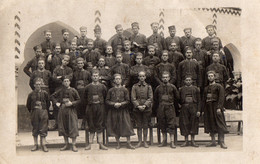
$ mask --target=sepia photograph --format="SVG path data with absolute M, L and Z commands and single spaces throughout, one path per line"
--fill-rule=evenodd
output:
M 198 4 L 194 1 L 189 4 L 181 1 L 112 1 L 94 0 L 64 1 L 60 0 L 50 1 L 13 1 L 3 3 L 0 12 L 4 22 L 0 27 L 3 36 L 9 41 L 6 45 L 3 40 L 0 45 L 4 47 L 1 61 L 3 69 L 1 87 L 2 96 L 5 100 L 1 106 L 3 117 L 1 124 L 1 141 L 7 145 L 6 149 L 0 157 L 1 163 L 81 163 L 89 162 L 94 163 L 173 163 L 205 163 L 257 163 L 258 153 L 252 148 L 258 142 L 257 138 L 259 122 L 254 108 L 254 104 L 247 100 L 257 103 L 259 84 L 250 80 L 257 79 L 258 74 L 250 71 L 258 68 L 256 55 L 259 50 L 244 46 L 250 41 L 254 47 L 257 42 L 248 36 L 254 31 L 248 28 L 248 7 L 243 0 L 235 4 L 215 3 L 208 5 Z M 9 60 L 5 57 L 7 51 Z

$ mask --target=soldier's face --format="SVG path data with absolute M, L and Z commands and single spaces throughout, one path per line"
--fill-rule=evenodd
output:
M 63 34 L 63 38 L 67 40 L 69 37 L 69 33 L 68 32 L 64 32 Z
M 40 57 L 42 54 L 42 50 L 40 49 L 38 49 L 34 52 L 36 53 L 36 57 Z
M 165 62 L 168 61 L 168 54 L 167 53 L 163 53 L 161 58 L 163 58 L 161 59 Z
M 44 60 L 39 60 L 38 62 L 38 66 L 41 70 L 42 69 L 45 67 L 45 63 Z
M 80 69 L 82 69 L 84 66 L 84 62 L 82 61 L 78 61 L 77 63 L 77 67 Z
M 87 45 L 87 48 L 91 50 L 92 48 L 93 50 L 94 45 L 92 41 L 89 41 Z
M 98 73 L 94 73 L 92 76 L 92 80 L 95 82 L 99 81 L 99 74 Z
M 185 55 L 187 59 L 191 59 L 193 54 L 192 55 L 192 51 L 191 50 L 187 50 L 185 54 Z
M 140 72 L 142 73 L 139 73 L 138 78 L 141 82 L 144 82 L 146 78 L 146 76 L 144 72 Z
M 208 27 L 210 28 L 207 28 L 207 33 L 211 36 L 215 33 L 214 29 L 212 27 Z
M 213 62 L 218 62 L 220 59 L 219 54 L 213 54 L 212 58 Z
M 83 38 L 84 37 L 87 35 L 87 29 L 82 29 L 80 30 L 80 34 Z
M 60 54 L 61 50 L 61 47 L 60 46 L 56 46 L 55 49 L 56 54 Z
M 184 81 L 187 86 L 190 86 L 192 83 L 192 79 L 189 77 L 184 80 L 186 81 Z
M 125 42 L 124 45 L 125 50 L 128 51 L 129 51 L 131 46 L 129 42 Z
M 96 38 L 101 38 L 101 32 L 95 32 L 95 34 L 94 34 Z
M 37 89 L 37 91 L 41 89 L 42 82 L 40 81 L 36 81 L 34 85 L 35 89 L 36 91 Z
M 188 39 L 191 35 L 191 30 L 185 30 L 184 32 L 186 37 L 188 37 Z
M 62 64 L 63 66 L 67 66 L 69 62 L 69 58 L 66 58 L 66 57 L 62 59 Z
M 49 40 L 53 37 L 52 36 L 51 32 L 46 32 L 45 35 L 45 39 Z
M 162 77 L 162 81 L 165 83 L 169 83 L 167 82 L 171 79 L 170 78 L 169 74 L 163 74 Z
M 108 46 L 106 49 L 106 53 L 108 54 L 112 54 L 113 52 L 113 50 L 111 46 Z
M 152 56 L 155 54 L 155 49 L 151 48 L 148 50 L 149 55 Z
M 72 50 L 76 50 L 77 46 L 76 42 L 72 42 L 71 44 L 71 48 Z
M 195 44 L 195 48 L 199 50 L 200 48 L 201 50 L 202 42 L 200 41 L 196 41 Z
M 171 43 L 169 49 L 171 50 L 175 50 L 179 47 L 175 44 L 177 43 Z
M 116 58 L 117 62 L 121 63 L 123 58 L 122 55 L 117 55 Z
M 175 36 L 176 32 L 176 30 L 174 29 L 170 30 L 169 29 L 170 36 L 173 37 Z
M 159 26 L 157 24 L 153 24 L 152 27 L 151 27 L 154 33 L 157 33 L 158 31 Z
M 137 64 L 141 64 L 143 59 L 142 56 L 136 56 L 136 60 L 135 60 Z
M 219 43 L 215 42 L 213 44 L 213 48 L 216 50 L 220 49 L 219 48 Z
M 114 78 L 114 82 L 118 85 L 120 85 L 122 83 L 122 79 L 121 76 L 117 76 Z
M 65 79 L 63 80 L 63 84 L 65 87 L 69 87 L 70 85 L 70 80 L 69 79 Z
M 103 67 L 105 64 L 105 60 L 104 59 L 100 59 L 98 63 L 99 65 L 99 66 Z
M 123 28 L 122 27 L 118 27 L 116 30 L 116 31 L 118 35 L 122 35 L 123 33 Z
M 139 30 L 139 28 L 135 26 L 131 28 L 133 29 L 132 30 L 134 34 L 138 34 Z
M 209 73 L 208 76 L 208 78 L 209 82 L 213 82 L 215 79 L 215 75 L 213 73 Z

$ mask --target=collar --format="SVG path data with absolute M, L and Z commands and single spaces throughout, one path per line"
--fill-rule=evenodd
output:
M 211 35 L 213 36 L 209 36 L 209 38 L 213 38 L 216 37 L 216 34 Z
M 143 83 L 139 81 L 138 84 L 138 86 L 146 86 L 147 84 L 148 83 L 144 82 Z

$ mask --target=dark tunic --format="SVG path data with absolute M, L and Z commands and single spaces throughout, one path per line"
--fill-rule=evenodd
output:
M 44 53 L 48 52 L 45 50 L 50 49 L 51 52 L 53 52 L 55 48 L 55 42 L 54 42 L 50 40 L 45 40 L 45 41 L 41 43 L 42 51 Z
M 96 132 L 98 133 L 102 132 L 104 128 L 105 114 L 105 105 L 104 107 L 105 101 L 105 97 L 107 93 L 107 91 L 106 86 L 100 83 L 96 84 L 90 83 L 92 84 L 87 85 L 85 92 L 86 99 L 84 100 L 87 102 L 86 111 L 87 120 L 89 128 L 89 131 L 92 133 Z
M 194 48 L 194 45 L 196 37 L 192 36 L 191 35 L 188 39 L 186 36 L 182 36 L 181 39 L 182 43 L 182 47 L 181 50 L 182 48 L 182 53 L 184 53 L 185 47 L 189 47 Z
M 188 59 L 184 60 L 180 63 L 179 62 L 178 70 L 178 74 L 177 72 L 178 77 L 177 86 L 180 87 L 184 85 L 185 76 L 190 75 L 192 76 L 193 84 L 196 86 L 201 87 L 200 74 L 200 70 L 198 62 L 191 59 L 192 60 L 186 60 Z
M 57 102 L 61 103 L 58 114 L 58 128 L 59 136 L 63 136 L 73 138 L 79 136 L 78 129 L 78 120 L 76 108 L 77 106 L 80 102 L 80 98 L 78 93 L 76 89 L 70 87 L 68 88 L 63 87 L 54 93 L 51 97 L 53 104 L 56 104 Z M 66 99 L 72 102 L 72 106 L 68 107 L 66 107 L 64 103 L 65 103 Z
M 51 79 L 52 75 L 51 77 L 51 72 L 48 70 L 44 69 L 43 71 L 37 70 L 35 70 L 32 74 L 30 78 L 30 82 L 29 84 L 33 91 L 34 89 L 34 79 L 38 78 L 42 78 L 44 83 L 42 87 L 42 89 L 43 89 L 48 92 L 49 90 L 49 83 Z
M 45 137 L 47 136 L 48 126 L 48 110 L 50 106 L 50 100 L 49 95 L 46 91 L 42 90 L 38 92 L 36 91 L 32 91 L 28 96 L 26 106 L 31 114 L 31 123 L 33 128 L 32 133 L 33 136 L 37 136 L 40 135 L 41 137 Z M 36 102 L 36 101 L 40 101 L 42 106 L 42 109 L 34 109 Z
M 204 92 L 203 101 L 203 111 L 201 112 L 204 112 L 204 125 L 205 133 L 228 133 L 223 110 L 224 98 L 225 100 L 224 91 L 225 93 L 223 86 L 219 85 L 221 84 L 214 83 L 216 84 L 211 84 L 205 88 Z M 219 114 L 217 114 L 217 109 L 221 109 L 221 113 Z
M 219 63 L 214 63 L 210 65 L 206 68 L 206 72 L 211 71 L 215 71 L 216 73 L 216 77 L 215 82 L 220 84 L 224 87 L 229 77 L 228 76 L 227 70 L 225 66 Z M 205 76 L 205 86 L 209 85 L 208 84 L 208 79 L 206 74 Z
M 108 106 L 107 121 L 107 130 L 108 136 L 123 137 L 127 137 L 135 135 L 130 117 L 130 115 L 128 109 L 129 101 L 130 103 L 129 93 L 127 89 L 123 87 L 119 87 L 119 88 L 114 87 L 110 89 L 109 90 L 106 98 L 106 102 Z M 121 107 L 117 108 L 114 107 L 115 103 L 121 103 L 122 105 Z
M 200 80 L 202 84 L 203 87 L 204 85 L 204 80 L 205 74 L 205 70 L 208 65 L 208 56 L 206 51 L 204 50 L 200 50 L 194 49 L 193 54 L 193 59 L 196 59 L 199 65 L 200 71 Z
M 212 64 L 213 62 L 213 61 L 212 57 L 215 52 L 217 52 L 219 55 L 220 59 L 219 63 L 220 61 L 220 64 L 222 64 L 226 66 L 227 66 L 227 62 L 226 55 L 220 51 L 211 50 L 211 53 L 209 58 L 209 62 L 207 63 Z
M 181 52 L 179 51 L 181 51 L 181 47 L 183 47 L 182 44 L 181 38 L 178 36 L 173 36 L 175 37 L 168 36 L 165 40 L 166 45 L 166 49 L 169 50 L 170 44 L 173 42 L 175 42 L 178 47 L 177 51 Z
M 64 40 L 60 43 L 61 49 L 61 53 L 65 53 L 66 48 L 67 49 L 70 49 L 71 45 L 71 41 L 69 40 Z
M 223 48 L 222 43 L 219 37 L 214 36 L 212 37 L 209 36 L 205 37 L 202 41 L 202 47 L 201 48 L 207 51 L 210 51 L 212 48 L 212 42 L 213 44 L 212 39 L 218 39 L 219 41 L 219 47 L 222 48 Z
M 135 42 L 139 45 L 139 47 L 135 46 L 132 44 L 133 46 L 133 50 L 136 54 L 136 52 L 140 52 L 144 53 L 145 50 L 147 45 L 147 40 L 145 35 L 138 33 L 137 35 L 133 34 L 131 35 L 129 39 L 132 43 Z
M 49 63 L 47 60 L 46 65 L 46 69 L 50 70 L 50 71 L 52 74 L 54 70 L 57 66 L 61 65 L 62 61 L 62 56 L 60 53 L 59 55 L 55 54 L 51 54 L 52 58 L 52 59 Z
M 83 37 L 82 36 L 78 38 L 77 41 L 77 46 L 83 46 L 83 49 L 82 47 L 81 51 L 87 48 L 87 46 L 89 38 L 85 37 L 87 36 Z
M 94 42 L 94 49 L 98 50 L 102 56 L 103 54 L 104 56 L 106 48 L 107 44 L 107 40 L 106 42 L 105 40 L 101 38 L 102 39 L 96 39 Z
M 126 40 L 130 40 L 129 39 L 128 37 L 123 35 L 123 36 L 116 35 L 112 40 L 111 43 L 112 49 L 113 47 L 113 52 L 114 56 L 115 56 L 118 50 L 122 52 L 123 50 L 123 44 L 124 46 L 123 42 Z
M 55 68 L 53 72 L 53 81 L 55 82 L 55 86 L 56 90 L 62 86 L 62 80 L 64 77 L 68 77 L 70 80 L 71 81 L 73 77 L 73 72 L 71 68 L 67 66 L 65 66 L 62 70 L 61 66 L 59 66 Z M 58 76 L 62 76 L 61 78 L 57 78 Z
M 97 66 L 98 61 L 101 56 L 100 52 L 95 50 L 91 50 L 89 51 L 85 54 L 83 56 L 84 59 L 88 64 L 89 62 L 92 63 L 93 68 L 95 66 Z
M 153 34 L 147 38 L 148 45 L 156 43 L 158 44 L 158 51 L 160 52 L 165 49 L 166 49 L 165 40 L 165 38 L 159 34 Z
M 185 86 L 180 89 L 180 104 L 182 105 L 180 113 L 179 122 L 180 129 L 181 131 L 181 135 L 186 136 L 191 134 L 196 135 L 194 134 L 198 134 L 198 129 L 199 119 L 196 115 L 197 112 L 200 111 L 200 93 L 199 89 L 195 86 Z
M 26 65 L 23 70 L 29 77 L 32 75 L 32 71 L 33 73 L 36 69 L 37 71 L 37 69 L 39 58 L 35 57 L 29 61 Z
M 109 67 L 110 68 L 116 64 L 116 58 L 113 56 L 112 55 L 108 56 L 106 54 L 105 59 L 105 65 Z
M 148 126 L 152 112 L 153 93 L 152 88 L 149 84 L 145 83 L 137 82 L 139 83 L 134 84 L 132 88 L 131 95 L 131 100 L 134 108 L 133 111 L 134 116 L 136 124 L 138 128 L 148 128 Z M 143 110 L 145 111 L 140 111 L 138 108 L 139 105 L 144 105 L 147 107 Z
M 165 84 L 162 84 L 157 87 L 154 93 L 154 100 L 155 102 L 159 102 L 159 105 L 157 109 L 158 126 L 162 131 L 164 133 L 169 132 L 167 133 L 173 134 L 175 129 L 176 121 L 176 115 L 175 111 L 174 102 L 178 100 L 179 98 L 179 93 L 177 89 L 173 84 L 169 83 Z
M 74 70 L 76 70 L 77 66 L 77 62 L 76 59 L 82 56 L 81 52 L 77 50 L 73 51 L 72 50 L 69 52 L 70 60 L 68 66 Z
M 170 73 L 170 82 L 171 84 L 175 84 L 176 82 L 177 77 L 176 74 L 176 69 L 174 65 L 167 62 L 165 63 L 162 62 L 156 66 L 155 69 L 155 78 L 158 84 L 158 85 L 163 83 L 161 79 L 162 77 L 163 72 L 167 71 L 168 72 Z
M 149 82 L 149 85 L 151 81 L 150 76 L 151 78 L 151 73 L 149 67 L 145 65 L 141 64 L 142 65 L 135 65 L 130 68 L 131 84 L 131 86 L 139 81 L 138 77 L 139 75 L 138 76 L 139 72 L 141 72 L 142 71 L 146 73 L 146 81 Z
M 133 65 L 134 65 L 135 61 L 135 57 L 134 53 L 130 51 L 128 52 L 124 51 L 122 54 L 123 60 L 122 58 L 122 62 L 126 64 L 130 67 Z
M 172 52 L 174 51 L 169 51 L 168 55 L 169 57 L 168 62 L 169 60 L 169 63 L 173 64 L 175 67 L 177 69 L 180 62 L 184 60 L 184 58 L 183 54 L 177 51 Z
M 118 63 L 112 67 L 110 71 L 110 75 L 112 76 L 117 73 L 122 75 L 122 85 L 128 86 L 129 84 L 129 72 L 130 74 L 129 66 L 127 64 L 123 63 L 120 64 Z M 113 81 L 110 82 L 113 83 Z M 113 80 L 115 79 L 110 79 Z
M 150 79 L 148 77 L 147 81 L 150 85 L 151 84 L 153 89 L 155 89 L 157 85 L 157 83 L 154 77 L 155 71 L 155 66 L 160 63 L 160 59 L 158 57 L 154 56 L 150 57 L 152 56 L 148 56 L 144 58 L 143 63 L 144 65 L 148 66 L 149 69 L 151 74 Z

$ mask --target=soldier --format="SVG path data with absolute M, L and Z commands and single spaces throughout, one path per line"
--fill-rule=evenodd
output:
M 201 87 L 200 75 L 200 71 L 198 62 L 192 59 L 193 54 L 192 49 L 193 48 L 188 47 L 185 49 L 185 53 L 186 59 L 179 63 L 178 70 L 178 74 L 177 72 L 178 77 L 177 86 L 180 87 L 184 85 L 184 81 L 186 76 L 189 75 L 193 76 L 192 77 L 193 85 L 199 87 Z
M 105 62 L 107 67 L 108 66 L 110 68 L 116 64 L 116 59 L 113 55 L 113 51 L 112 46 L 107 46 L 106 49 Z
M 92 73 L 92 83 L 89 84 L 85 89 L 85 97 L 86 97 L 85 101 L 87 102 L 86 111 L 87 121 L 89 126 L 90 138 L 90 142 L 92 145 L 95 133 L 97 133 L 97 140 L 99 144 L 99 148 L 103 150 L 108 150 L 108 148 L 102 144 L 102 133 L 104 128 L 105 114 L 105 97 L 107 93 L 107 89 L 104 84 L 99 83 L 99 72 L 95 70 Z M 84 150 L 89 150 L 91 149 L 91 145 L 89 143 Z
M 60 44 L 61 48 L 61 53 L 64 53 L 68 54 L 69 52 L 70 47 L 71 45 L 71 41 L 69 39 L 69 31 L 66 29 L 62 29 L 63 40 Z
M 213 63 L 206 68 L 206 72 L 210 71 L 214 71 L 215 73 L 215 77 L 214 81 L 217 83 L 221 84 L 224 88 L 226 85 L 226 83 L 229 77 L 228 76 L 227 70 L 225 66 L 219 63 L 220 59 L 219 55 L 218 53 L 214 53 L 212 57 Z M 206 75 L 205 80 L 205 86 L 209 85 L 208 84 L 208 79 Z
M 176 33 L 176 29 L 174 25 L 168 27 L 170 36 L 169 36 L 165 39 L 166 47 L 167 50 L 170 50 L 170 46 L 172 42 L 175 42 L 177 47 L 176 50 L 179 52 L 181 52 L 181 47 L 183 47 L 182 44 L 181 39 L 180 37 L 175 35 Z
M 80 36 L 77 40 L 77 46 L 78 48 L 83 54 L 87 52 L 84 51 L 87 49 L 87 46 L 89 38 L 87 38 L 87 27 L 83 26 L 81 26 L 80 29 Z
M 131 52 L 131 42 L 128 40 L 126 40 L 122 43 L 124 43 L 124 51 L 122 53 L 123 60 L 122 62 L 126 64 L 130 67 L 133 65 L 134 65 L 135 56 L 133 52 Z
M 48 152 L 48 150 L 46 146 L 46 138 L 48 130 L 48 114 L 47 109 L 48 109 L 50 105 L 50 101 L 49 94 L 45 91 L 41 89 L 42 81 L 44 81 L 40 78 L 36 78 L 35 80 L 34 78 L 34 91 L 31 92 L 28 96 L 26 106 L 29 111 L 31 114 L 31 123 L 33 128 L 32 133 L 34 140 L 34 147 L 30 151 L 34 151 L 38 150 L 38 136 L 39 134 L 41 138 L 41 142 L 42 149 L 44 152 Z
M 56 44 L 55 46 L 54 53 L 47 56 L 47 58 L 46 69 L 50 70 L 50 71 L 52 74 L 54 70 L 59 64 L 60 66 L 62 62 L 60 61 L 62 61 L 61 48 L 60 44 Z
M 168 58 L 169 63 L 173 64 L 175 67 L 176 68 L 178 68 L 179 63 L 184 60 L 184 57 L 182 53 L 177 50 L 178 49 L 177 44 L 173 41 L 171 44 L 170 42 L 168 54 L 169 56 L 169 60 Z
M 101 34 L 102 35 L 100 26 L 97 25 L 94 30 L 94 34 L 96 38 L 94 42 L 94 48 L 97 52 L 98 50 L 102 56 L 104 56 L 107 44 L 107 40 L 106 42 L 105 40 L 101 38 Z
M 158 33 L 159 23 L 155 22 L 153 22 L 152 24 L 151 22 L 151 27 L 153 31 L 153 34 L 149 37 L 147 39 L 148 44 L 154 44 L 154 42 L 157 48 L 158 46 L 158 51 L 160 52 L 165 49 L 166 49 L 165 40 L 163 36 L 162 36 Z
M 109 72 L 110 74 L 110 68 L 107 66 L 105 66 L 106 62 L 105 64 L 105 59 L 104 57 L 100 57 L 98 63 L 97 67 L 94 68 L 94 70 L 98 70 L 99 74 L 99 79 L 101 84 L 103 84 L 107 87 L 110 86 L 110 80 L 111 78 Z
M 174 143 L 174 134 L 176 122 L 176 115 L 174 106 L 174 102 L 178 100 L 179 98 L 179 93 L 177 89 L 173 84 L 169 83 L 170 77 L 170 73 L 165 71 L 162 75 L 162 79 L 163 83 L 158 86 L 155 91 L 154 96 L 154 101 L 159 102 L 159 105 L 157 109 L 158 127 L 161 131 L 163 136 L 163 140 L 161 144 L 157 145 L 160 147 L 167 146 L 166 137 L 168 132 L 170 135 L 171 145 L 170 143 L 171 148 L 176 148 L 176 147 Z
M 46 40 L 45 41 L 41 43 L 42 51 L 44 53 L 48 53 L 49 50 L 51 53 L 53 52 L 55 47 L 55 43 L 51 40 L 52 36 L 52 34 L 50 30 L 45 30 L 44 32 L 44 36 Z
M 122 79 L 121 75 L 119 74 L 114 74 L 114 80 L 115 86 L 108 91 L 106 98 L 106 104 L 108 105 L 107 122 L 107 132 L 108 136 L 112 136 L 116 138 L 117 145 L 116 149 L 120 149 L 120 137 L 126 137 L 127 139 L 127 148 L 131 149 L 135 149 L 135 147 L 131 145 L 130 136 L 131 136 L 135 135 L 131 121 L 131 120 L 128 108 L 129 102 L 130 102 L 129 93 L 127 89 L 121 85 Z
M 112 39 L 111 44 L 112 47 L 114 52 L 114 55 L 115 57 L 117 52 L 122 52 L 123 50 L 123 42 L 126 40 L 128 40 L 128 37 L 124 36 L 123 33 L 123 29 L 122 25 L 119 24 L 115 26 L 116 31 L 117 35 Z
M 225 53 L 221 50 L 220 51 L 220 47 L 219 40 L 217 38 L 213 38 L 215 39 L 212 39 L 212 50 L 210 52 L 209 59 L 209 63 L 212 64 L 213 62 L 212 57 L 214 53 L 218 53 L 220 58 L 220 64 L 222 64 L 226 66 L 227 66 L 227 61 Z
M 180 95 L 181 110 L 179 119 L 179 123 L 181 132 L 181 135 L 185 136 L 185 140 L 184 144 L 181 145 L 181 147 L 185 147 L 189 145 L 188 140 L 188 135 L 191 135 L 191 146 L 195 147 L 199 147 L 200 146 L 196 144 L 194 140 L 196 135 L 198 134 L 198 130 L 200 111 L 200 93 L 199 89 L 195 86 L 192 85 L 192 77 L 188 75 L 185 79 L 185 86 L 181 87 L 179 91 Z
M 205 133 L 210 133 L 211 138 L 211 142 L 205 147 L 214 147 L 216 146 L 215 135 L 217 132 L 219 136 L 220 144 L 221 148 L 226 149 L 227 149 L 227 147 L 224 142 L 224 134 L 228 132 L 225 120 L 224 112 L 224 108 L 223 106 L 225 97 L 224 95 L 224 91 L 225 93 L 223 86 L 215 82 L 216 75 L 214 71 L 211 71 L 207 72 L 209 84 L 204 90 L 203 107 L 202 115 L 204 115 L 204 125 Z
M 99 59 L 101 55 L 99 51 L 94 50 L 94 41 L 91 39 L 89 39 L 88 42 L 86 52 L 87 53 L 83 54 L 83 58 L 84 58 L 88 65 L 88 67 L 92 67 L 93 68 L 95 66 L 97 66 L 98 59 Z
M 55 104 L 58 109 L 59 107 L 58 120 L 58 128 L 59 136 L 64 136 L 65 146 L 60 149 L 60 151 L 64 151 L 69 149 L 69 143 L 68 138 L 72 138 L 72 149 L 73 153 L 78 151 L 76 145 L 76 137 L 79 136 L 78 129 L 78 119 L 77 114 L 76 107 L 80 102 L 80 98 L 78 93 L 76 89 L 70 87 L 70 79 L 65 76 L 62 81 L 62 88 L 53 94 L 51 97 L 53 104 Z
M 216 36 L 216 32 L 214 28 L 215 28 L 214 25 L 207 25 L 205 28 L 208 34 L 208 36 L 203 39 L 202 42 L 202 47 L 200 47 L 208 52 L 211 50 L 212 50 L 212 39 L 217 39 L 219 41 L 220 49 L 222 49 L 223 48 L 222 43 L 219 37 Z
M 169 72 L 170 77 L 170 81 L 168 81 L 172 84 L 175 84 L 176 82 L 177 77 L 176 74 L 176 70 L 175 66 L 169 63 L 168 60 L 169 56 L 168 58 L 168 51 L 166 50 L 164 50 L 161 58 L 162 60 L 162 62 L 158 64 L 155 68 L 155 80 L 156 80 L 158 85 L 161 84 L 163 84 L 162 77 L 162 73 L 166 71 L 167 72 Z
M 38 45 L 34 47 L 33 48 L 35 52 L 35 57 L 29 61 L 26 65 L 23 70 L 30 78 L 31 76 L 33 71 L 37 70 L 38 59 L 39 60 L 41 58 L 45 58 L 44 54 L 42 53 L 42 49 L 40 45 Z
M 141 52 L 143 55 L 146 49 L 147 43 L 147 41 L 146 36 L 140 33 L 139 32 L 139 24 L 138 22 L 134 22 L 131 24 L 133 33 L 130 37 L 129 39 L 132 43 L 132 48 L 134 53 Z
M 136 146 L 136 148 L 140 147 L 142 143 L 142 130 L 143 132 L 144 147 L 147 148 L 149 147 L 147 143 L 148 126 L 151 118 L 150 119 L 152 112 L 153 92 L 151 86 L 145 82 L 146 77 L 146 73 L 144 71 L 140 71 L 138 74 L 139 82 L 133 85 L 131 95 L 131 100 L 133 104 L 134 107 L 133 112 L 137 127 L 138 139 L 138 143 Z
M 180 49 L 182 49 L 182 53 L 184 53 L 185 48 L 188 47 L 193 48 L 195 39 L 197 39 L 193 36 L 192 35 L 192 28 L 186 28 L 183 30 L 185 35 L 181 37 L 182 44 L 182 48 Z
M 68 55 L 70 56 L 70 61 L 68 65 L 69 67 L 73 69 L 74 72 L 77 68 L 77 64 L 76 59 L 82 56 L 81 52 L 78 50 L 77 49 L 77 43 L 76 41 L 72 41 L 71 44 L 71 46 L 70 51 Z

